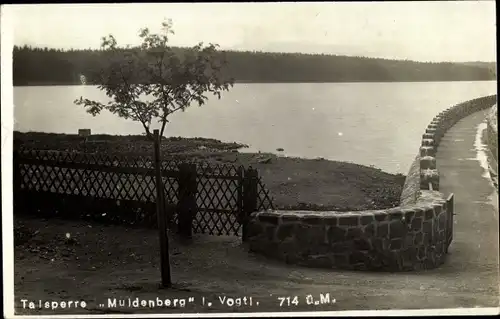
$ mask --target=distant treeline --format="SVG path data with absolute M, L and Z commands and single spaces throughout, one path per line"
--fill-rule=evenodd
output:
M 395 82 L 418 81 L 463 81 L 496 80 L 496 64 L 479 62 L 463 63 L 434 63 L 359 57 L 353 57 L 318 54 L 224 51 L 228 64 L 225 75 L 232 77 L 238 82 L 270 83 L 275 82 L 281 83 L 286 82 Z M 67 51 L 44 48 L 35 48 L 27 46 L 20 47 L 16 46 L 13 52 L 13 80 L 15 86 L 30 85 L 59 85 L 80 84 L 80 75 L 85 75 L 88 84 L 99 84 L 96 75 L 103 62 L 103 51 L 97 50 L 71 50 Z M 174 48 L 182 55 L 184 48 Z

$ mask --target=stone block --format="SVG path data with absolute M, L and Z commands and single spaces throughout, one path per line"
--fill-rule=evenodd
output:
M 296 228 L 294 223 L 283 223 L 279 225 L 276 231 L 276 236 L 279 241 L 283 241 L 288 238 L 294 237 L 295 230 Z
M 433 156 L 433 158 L 436 154 L 436 151 L 434 147 L 432 146 L 421 146 L 420 149 L 420 155 L 421 157 L 428 156 Z
M 324 221 L 322 217 L 318 216 L 304 216 L 302 219 L 303 222 L 310 225 L 323 225 L 324 223 Z
M 334 226 L 332 226 L 328 229 L 327 234 L 329 241 L 329 243 L 333 243 L 342 242 L 346 240 L 346 233 L 347 233 L 346 229 L 340 227 Z
M 254 237 L 261 235 L 264 231 L 264 229 L 261 223 L 257 222 L 250 222 L 248 225 L 248 236 L 249 238 Z
M 418 247 L 417 250 L 417 256 L 420 261 L 425 260 L 427 256 L 426 249 L 426 247 L 422 246 L 423 247 Z
M 372 246 L 375 251 L 380 252 L 384 251 L 387 247 L 384 246 L 384 239 L 378 238 L 373 238 L 371 241 Z
M 376 235 L 376 229 L 377 229 L 374 223 L 367 225 L 363 228 L 363 232 L 364 236 L 369 238 L 377 236 Z
M 311 245 L 319 245 L 324 243 L 325 233 L 324 235 L 325 228 L 321 227 L 315 227 L 310 227 L 309 228 L 303 227 L 302 229 L 304 230 L 304 234 L 299 236 L 300 229 L 297 233 L 296 237 L 299 243 L 300 244 Z
M 339 226 L 358 226 L 359 224 L 359 217 L 357 216 L 342 216 L 341 218 L 340 216 L 338 222 Z
M 363 233 L 361 228 L 350 228 L 347 230 L 346 239 L 348 240 L 352 240 L 356 239 L 361 238 Z
M 353 243 L 349 241 L 343 241 L 345 242 L 341 242 L 335 243 L 332 245 L 332 247 L 331 251 L 337 254 L 338 253 L 348 253 L 352 251 L 353 249 Z
M 430 233 L 422 233 L 422 244 L 425 246 L 427 246 L 431 244 L 432 242 L 432 234 Z
M 401 254 L 404 260 L 405 259 L 410 261 L 413 263 L 417 262 L 417 257 L 418 251 L 417 247 L 411 246 L 406 248 L 401 252 Z
M 423 226 L 422 227 L 422 223 L 423 219 L 419 217 L 416 217 L 412 220 L 411 225 L 411 230 L 414 231 L 421 231 Z
M 294 214 L 283 214 L 281 217 L 281 219 L 283 223 L 292 222 L 297 222 L 302 220 L 302 217 Z
M 412 208 L 412 210 L 414 213 L 414 218 L 425 218 L 424 209 L 423 209 L 420 207 L 414 207 L 416 208 Z
M 435 214 L 434 207 L 429 207 L 431 206 L 424 208 L 425 220 L 429 220 L 434 218 L 435 216 Z
M 267 240 L 271 241 L 271 242 L 275 240 L 276 226 L 270 225 L 264 227 L 265 231 L 264 231 L 266 235 Z
M 436 159 L 433 157 L 429 156 L 425 156 L 420 158 L 420 169 L 436 169 Z
M 444 246 L 441 242 L 440 244 L 436 245 L 435 252 L 435 259 L 437 260 L 441 258 L 444 252 Z
M 437 190 L 434 186 L 437 185 L 438 187 L 439 183 L 439 175 L 437 170 L 435 169 L 421 169 L 420 174 L 420 189 L 424 190 L 428 190 L 429 188 L 429 182 L 433 185 L 433 190 Z
M 317 244 L 310 246 L 305 249 L 306 252 L 307 250 L 307 256 L 314 255 L 318 255 L 327 254 L 331 252 L 331 246 L 327 244 Z M 300 246 L 296 246 L 296 248 L 297 250 L 297 247 L 301 247 Z
M 391 221 L 398 220 L 400 221 L 404 216 L 404 215 L 401 209 L 399 208 L 396 208 L 388 210 L 389 220 Z
M 412 209 L 405 209 L 401 211 L 403 212 L 404 219 L 406 223 L 411 223 L 413 219 L 415 216 L 415 211 Z
M 439 215 L 438 219 L 438 223 L 439 227 L 440 230 L 444 230 L 446 228 L 447 224 L 447 217 L 445 212 L 443 212 Z
M 403 267 L 402 266 L 402 257 L 399 250 L 397 250 L 392 252 L 391 252 L 387 261 L 388 261 L 388 269 L 394 271 L 401 271 Z
M 439 139 L 439 132 L 434 128 L 427 128 L 425 133 L 423 134 L 430 137 L 428 138 L 432 138 L 435 142 Z
M 442 206 L 446 203 L 446 199 L 444 199 L 444 194 L 440 194 L 436 200 L 435 199 L 434 204 L 436 204 L 440 205 L 442 209 L 444 209 L 443 207 L 445 206 Z
M 295 233 L 296 239 L 298 243 L 304 244 L 308 243 L 309 239 L 310 230 L 312 229 L 312 226 L 305 224 L 300 223 L 295 226 Z
M 437 240 L 437 235 L 439 231 L 439 223 L 438 219 L 433 219 L 432 221 L 433 229 L 433 233 L 436 237 Z
M 422 232 L 418 232 L 414 234 L 413 243 L 415 246 L 419 246 L 423 244 L 423 234 Z
M 403 247 L 405 248 L 412 247 L 414 246 L 413 241 L 414 243 L 414 234 L 410 233 L 408 233 L 404 236 Z
M 437 261 L 436 260 L 436 247 L 434 246 L 430 246 L 428 247 L 427 248 L 427 259 L 431 260 L 433 262 Z
M 368 214 L 360 216 L 360 225 L 366 225 L 370 224 L 374 222 L 375 218 L 373 214 Z
M 442 208 L 442 204 L 437 203 L 432 205 L 433 207 L 435 216 L 439 216 L 443 210 Z
M 378 270 L 383 268 L 383 263 L 381 258 L 377 256 L 370 256 L 368 265 L 369 269 L 374 270 Z
M 324 217 L 323 217 L 325 225 L 336 226 L 338 225 L 338 217 L 336 216 L 326 216 Z
M 258 217 L 259 221 L 273 225 L 277 225 L 279 222 L 279 216 L 277 215 L 271 214 L 267 214 L 261 213 Z
M 402 238 L 406 235 L 407 231 L 407 228 L 405 224 L 400 221 L 392 221 L 390 224 L 389 238 L 392 239 L 398 238 Z
M 441 203 L 442 209 L 442 211 L 447 212 L 448 208 L 448 206 L 446 200 L 443 200 L 442 205 Z
M 388 222 L 384 222 L 380 224 L 379 224 L 377 228 L 377 237 L 382 238 L 388 238 L 389 236 L 389 224 Z
M 351 265 L 364 264 L 369 261 L 369 259 L 365 253 L 358 251 L 353 251 L 349 256 L 349 264 Z
M 435 179 L 431 180 L 432 188 L 435 191 L 439 191 L 439 176 Z
M 430 139 L 434 141 L 435 139 L 434 134 L 428 133 L 424 133 L 422 136 L 422 138 L 423 140 L 428 139 Z
M 439 177 L 439 173 L 438 173 L 437 169 L 421 169 L 420 173 L 421 177 L 421 178 L 428 179 L 438 178 Z
M 422 139 L 422 144 L 420 145 L 425 146 L 434 146 L 434 140 L 429 138 L 424 138 L 426 139 Z
M 423 222 L 423 226 L 422 231 L 426 234 L 431 234 L 433 230 L 433 220 L 431 219 Z
M 355 239 L 354 242 L 354 248 L 357 250 L 363 251 L 367 251 L 372 249 L 372 246 L 370 241 L 366 239 Z
M 438 241 L 442 243 L 444 243 L 446 240 L 446 234 L 444 230 L 439 230 L 438 233 Z
M 389 219 L 389 215 L 385 212 L 381 211 L 374 214 L 374 217 L 377 222 L 381 222 L 385 221 Z

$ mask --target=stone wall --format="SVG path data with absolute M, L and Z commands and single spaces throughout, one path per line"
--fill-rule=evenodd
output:
M 418 200 L 420 188 L 420 154 L 418 154 L 410 167 L 409 171 L 407 175 L 400 199 L 400 206 L 407 206 L 415 204 Z
M 496 188 L 498 189 L 498 132 L 497 125 L 498 121 L 497 116 L 497 105 L 495 104 L 488 113 L 486 119 L 487 126 L 485 139 L 488 147 L 487 155 L 488 157 L 488 163 L 490 175 Z
M 422 143 L 420 148 L 421 190 L 427 190 L 431 189 L 436 191 L 439 190 L 439 174 L 436 167 L 436 160 L 435 156 L 440 142 L 446 131 L 463 118 L 473 113 L 490 108 L 496 103 L 497 95 L 493 95 L 471 100 L 451 107 L 440 113 L 431 121 L 422 137 Z
M 409 172 L 401 198 L 401 206 L 386 210 L 347 212 L 289 211 L 266 211 L 253 213 L 248 224 L 248 241 L 250 250 L 288 263 L 314 267 L 369 270 L 398 271 L 435 268 L 444 262 L 453 234 L 453 211 L 443 194 L 439 192 L 439 174 L 437 170 L 435 154 L 440 141 L 446 131 L 460 119 L 472 113 L 491 106 L 496 100 L 496 96 L 488 96 L 456 105 L 442 112 L 436 116 L 426 129 L 419 152 Z

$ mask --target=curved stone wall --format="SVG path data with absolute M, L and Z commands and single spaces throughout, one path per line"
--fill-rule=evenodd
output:
M 420 154 L 418 154 L 410 167 L 409 171 L 407 175 L 400 199 L 400 206 L 408 206 L 416 203 L 418 199 L 420 192 Z
M 453 226 L 453 211 L 448 206 L 443 194 L 439 192 L 439 174 L 437 170 L 435 156 L 438 145 L 445 132 L 460 119 L 474 112 L 490 107 L 496 100 L 496 96 L 488 96 L 456 105 L 442 112 L 434 118 L 425 131 L 419 153 L 410 169 L 401 198 L 401 206 L 385 210 L 348 212 L 286 211 L 267 211 L 253 213 L 250 217 L 247 236 L 250 250 L 289 263 L 315 267 L 394 271 L 412 270 L 426 268 L 434 268 L 443 263 L 452 238 Z
M 488 147 L 488 163 L 489 167 L 490 175 L 495 186 L 498 191 L 498 132 L 497 125 L 498 121 L 497 116 L 497 105 L 495 104 L 488 113 L 486 119 L 487 126 L 486 135 L 486 143 Z

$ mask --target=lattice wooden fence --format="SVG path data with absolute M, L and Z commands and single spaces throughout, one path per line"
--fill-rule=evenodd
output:
M 21 150 L 14 152 L 14 190 L 15 211 L 30 212 L 45 216 L 56 216 L 90 219 L 122 224 L 157 226 L 156 207 L 156 189 L 154 175 L 154 164 L 151 158 L 143 156 L 113 156 L 79 153 L 71 153 L 35 150 Z M 254 170 L 232 165 L 217 165 L 199 162 L 196 166 L 196 213 L 193 223 L 194 232 L 222 235 L 241 235 L 241 225 L 244 221 L 241 216 L 249 213 L 248 203 L 255 202 L 250 209 L 255 210 L 273 209 L 272 201 L 260 178 L 256 177 L 253 198 L 247 199 L 251 187 L 245 186 L 245 174 Z M 180 199 L 184 196 L 179 187 L 179 182 L 184 182 L 181 162 L 173 161 L 162 161 L 162 174 L 166 207 L 174 224 L 178 221 Z

